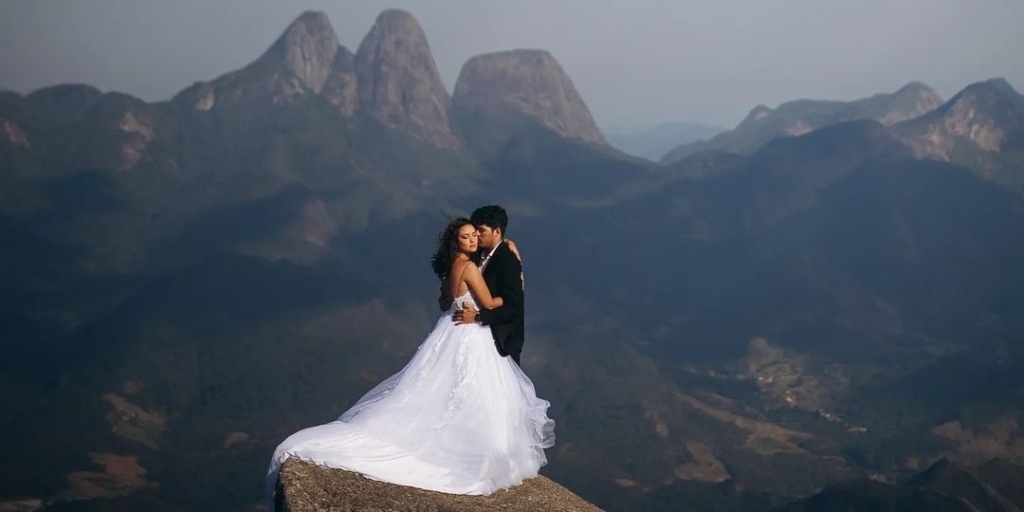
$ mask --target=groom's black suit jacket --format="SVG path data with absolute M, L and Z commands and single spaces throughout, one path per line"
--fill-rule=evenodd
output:
M 524 299 L 521 262 L 503 241 L 498 247 L 484 269 L 483 277 L 491 295 L 503 298 L 503 306 L 493 309 L 481 309 L 480 318 L 483 325 L 490 326 L 498 352 L 503 356 L 511 356 L 518 365 L 524 341 Z

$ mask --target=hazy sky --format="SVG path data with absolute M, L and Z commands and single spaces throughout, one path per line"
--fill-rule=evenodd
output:
M 732 127 L 756 104 L 774 105 L 795 98 L 850 99 L 896 89 L 912 79 L 927 82 L 947 98 L 971 82 L 1002 75 L 1021 91 L 1024 81 L 1024 0 L 388 0 L 278 1 L 255 0 L 0 0 L 0 87 L 22 92 L 62 82 L 82 82 L 152 100 L 166 99 L 194 81 L 208 80 L 249 63 L 265 50 L 303 9 L 325 10 L 344 45 L 354 51 L 380 11 L 392 6 L 411 12 L 423 26 L 443 79 L 451 92 L 462 64 L 474 54 L 517 48 L 542 48 L 554 54 L 569 74 L 600 125 L 606 130 L 630 129 L 664 121 L 691 120 Z

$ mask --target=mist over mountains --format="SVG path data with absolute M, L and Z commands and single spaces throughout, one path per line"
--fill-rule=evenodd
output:
M 275 444 L 299 428 L 334 419 L 366 390 L 404 365 L 438 312 L 428 262 L 446 215 L 463 214 L 482 204 L 503 204 L 511 215 L 509 234 L 524 251 L 528 311 L 523 366 L 552 407 L 560 438 L 543 473 L 606 510 L 678 510 L 687 503 L 728 510 L 769 510 L 854 478 L 898 484 L 943 459 L 988 467 L 997 481 L 1023 461 L 1024 335 L 1024 195 L 1024 98 L 1005 80 L 979 81 L 944 102 L 923 83 L 851 103 L 795 101 L 772 110 L 758 106 L 742 124 L 657 165 L 611 149 L 556 57 L 542 50 L 510 50 L 471 58 L 451 94 L 441 84 L 424 32 L 410 14 L 388 9 L 354 52 L 342 46 L 324 14 L 303 12 L 254 63 L 180 91 L 170 102 L 151 103 L 84 85 L 56 85 L 24 95 L 0 92 L 0 241 L 0 320 L 6 357 L 0 363 L 1 502 L 28 500 L 45 510 L 247 508 L 260 503 L 264 469 Z
M 670 150 L 679 145 L 708 139 L 724 130 L 701 123 L 689 122 L 671 122 L 656 125 L 642 130 L 631 132 L 622 131 L 608 134 L 608 138 L 611 145 L 627 153 L 657 162 Z

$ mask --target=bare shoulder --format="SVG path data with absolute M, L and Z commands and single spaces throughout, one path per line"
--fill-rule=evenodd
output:
M 467 260 L 455 260 L 452 264 L 449 275 L 454 277 L 462 275 L 466 268 L 471 262 Z
M 453 263 L 451 271 L 451 276 L 462 276 L 464 277 L 472 273 L 479 273 L 479 268 L 476 264 L 469 260 L 461 260 Z

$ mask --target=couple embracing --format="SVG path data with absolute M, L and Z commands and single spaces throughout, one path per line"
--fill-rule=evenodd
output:
M 318 464 L 353 471 L 376 480 L 454 494 L 489 494 L 535 476 L 547 460 L 543 450 L 554 445 L 554 422 L 547 417 L 548 402 L 536 396 L 534 386 L 518 365 L 524 337 L 524 305 L 522 267 L 516 247 L 504 238 L 508 221 L 505 210 L 494 205 L 475 209 L 470 219 L 456 218 L 442 232 L 430 266 L 441 281 L 440 305 L 445 311 L 406 366 L 368 392 L 336 421 L 296 432 L 276 448 L 268 473 L 268 492 L 272 495 L 281 463 L 293 456 Z

